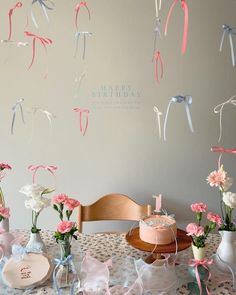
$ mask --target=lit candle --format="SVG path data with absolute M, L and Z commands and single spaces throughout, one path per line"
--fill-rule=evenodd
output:
M 155 212 L 161 212 L 162 199 L 162 195 L 160 194 L 158 195 L 152 195 L 154 196 L 152 197 L 156 199 L 156 203 Z

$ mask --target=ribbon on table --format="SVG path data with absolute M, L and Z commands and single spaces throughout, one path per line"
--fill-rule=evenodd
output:
M 216 114 L 220 114 L 220 133 L 219 137 L 218 142 L 220 142 L 222 135 L 222 117 L 223 109 L 225 105 L 230 104 L 236 106 L 236 95 L 233 96 L 229 99 L 223 103 L 217 105 L 214 109 L 214 113 Z
M 75 9 L 76 13 L 75 18 L 75 25 L 77 32 L 78 30 L 78 17 L 81 7 L 82 7 L 86 8 L 89 18 L 90 21 L 91 17 L 90 11 L 88 7 L 86 2 L 84 1 L 82 1 L 76 5 Z
M 211 149 L 212 153 L 213 152 L 221 153 L 218 160 L 218 166 L 220 169 L 221 165 L 221 158 L 223 154 L 223 153 L 227 153 L 236 154 L 236 148 L 232 149 L 226 149 L 222 147 L 218 146 L 213 146 Z
M 221 27 L 223 28 L 223 32 L 220 45 L 219 51 L 221 52 L 222 50 L 225 37 L 226 33 L 228 34 L 230 47 L 231 53 L 231 55 L 232 65 L 235 66 L 235 58 L 234 47 L 233 42 L 232 35 L 236 35 L 236 32 L 232 31 L 236 28 L 233 28 L 226 24 L 225 24 Z
M 90 112 L 90 110 L 88 109 L 74 108 L 73 110 L 76 112 L 78 112 L 80 117 L 80 131 L 83 135 L 84 136 L 87 130 L 88 124 L 88 115 Z M 83 119 L 82 121 L 83 117 L 83 114 L 87 115 L 86 116 L 86 121 L 84 129 L 83 127 L 83 122 L 82 124 Z
M 38 170 L 41 169 L 48 171 L 54 176 L 54 180 L 56 178 L 55 173 L 56 169 L 57 171 L 57 166 L 49 165 L 32 165 L 28 166 L 28 169 L 33 172 L 33 183 L 35 183 L 35 177 Z
M 73 255 L 69 255 L 69 256 L 63 259 L 57 259 L 59 258 L 54 259 L 54 261 L 56 265 L 53 272 L 53 284 L 56 290 L 58 295 L 62 295 L 62 292 L 58 284 L 56 276 L 57 269 L 61 266 L 68 264 L 71 266 L 71 270 L 73 274 L 73 280 L 72 284 L 70 288 L 70 295 L 74 295 L 75 289 L 75 285 L 77 277 L 76 271 L 75 267 L 73 263 Z
M 19 99 L 12 108 L 13 114 L 11 126 L 11 133 L 13 136 L 14 126 L 16 116 L 16 112 L 18 108 L 20 108 L 21 118 L 23 123 L 25 123 L 24 119 L 24 115 L 22 105 L 22 101 L 23 103 L 24 99 Z
M 33 245 L 25 247 L 20 246 L 22 245 L 18 245 L 16 244 L 12 245 L 12 256 L 14 260 L 18 262 L 24 259 L 24 256 L 29 253 L 42 253 L 42 244 L 40 243 L 35 242 Z
M 49 18 L 47 12 L 47 10 L 53 10 L 54 3 L 50 0 L 33 0 L 32 2 L 32 6 L 37 3 L 41 6 L 42 9 L 44 14 L 47 21 L 49 22 Z M 39 27 L 37 23 L 36 19 L 33 12 L 33 9 L 31 9 L 31 17 L 34 24 L 37 29 Z M 49 6 L 45 3 L 48 2 L 52 5 L 50 6 Z
M 156 51 L 154 55 L 155 65 L 155 75 L 157 83 L 159 83 L 159 76 L 158 65 L 160 61 L 160 66 L 161 70 L 160 77 L 162 80 L 163 76 L 163 62 L 162 60 L 160 51 Z
M 157 48 L 157 43 L 158 37 L 161 38 L 161 30 L 160 25 L 161 23 L 159 18 L 156 18 L 156 25 L 154 29 L 154 43 L 153 50 L 152 61 L 154 60 L 154 56 Z
M 32 45 L 32 51 L 33 51 L 32 55 L 32 59 L 30 64 L 28 68 L 28 70 L 30 69 L 34 62 L 35 58 L 35 47 L 37 39 L 41 44 L 42 44 L 45 49 L 47 55 L 47 49 L 46 45 L 50 45 L 52 44 L 52 40 L 48 38 L 41 37 L 36 35 L 31 32 L 25 31 L 25 35 L 29 37 L 31 37 L 33 38 Z M 46 68 L 46 72 L 44 77 L 46 78 L 47 77 L 47 73 L 48 71 Z
M 12 40 L 11 39 L 12 33 L 12 17 L 13 13 L 16 8 L 20 8 L 22 7 L 22 3 L 21 2 L 17 2 L 14 7 L 10 9 L 8 13 L 9 21 L 9 30 L 8 41 Z
M 180 1 L 181 1 L 181 8 L 183 9 L 184 13 L 184 27 L 183 32 L 182 47 L 181 52 L 182 50 L 182 54 L 185 54 L 187 45 L 188 27 L 188 8 L 187 4 L 185 0 L 174 0 L 174 1 L 171 6 L 168 13 L 165 26 L 164 34 L 167 35 L 168 27 L 170 18 L 172 14 L 174 8 L 176 4 Z
M 162 114 L 156 106 L 154 106 L 153 110 L 156 115 L 156 119 L 158 124 L 158 128 L 159 138 L 160 140 L 162 135 L 161 132 L 161 120 L 160 118 Z
M 166 129 L 168 116 L 170 107 L 172 103 L 180 103 L 184 102 L 187 118 L 189 127 L 192 133 L 193 132 L 194 132 L 191 116 L 190 110 L 190 106 L 192 103 L 192 96 L 188 95 L 183 96 L 179 95 L 171 98 L 168 105 L 165 117 L 164 126 L 164 139 L 166 142 Z
M 208 266 L 212 264 L 213 263 L 213 259 L 208 259 L 210 260 L 204 259 L 199 260 L 191 259 L 189 262 L 189 266 L 195 268 L 196 278 L 198 285 L 200 293 L 200 295 L 202 295 L 202 287 L 200 277 L 198 270 L 198 267 L 201 266 L 207 270 L 208 272 L 208 277 L 207 281 L 208 283 L 211 278 L 211 274 Z M 207 284 L 206 286 L 206 290 L 208 295 L 212 295 L 211 294 L 208 289 Z
M 87 41 L 86 43 L 87 36 L 92 36 L 92 33 L 90 32 L 78 32 L 75 34 L 76 40 L 76 47 L 74 57 L 78 56 L 77 55 L 78 50 L 79 38 L 81 36 L 83 36 L 83 53 L 82 58 L 85 59 L 86 47 L 86 45 Z

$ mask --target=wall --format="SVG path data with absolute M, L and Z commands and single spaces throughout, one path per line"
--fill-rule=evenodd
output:
M 224 101 L 234 94 L 236 73 L 231 64 L 229 43 L 226 37 L 222 54 L 218 51 L 222 31 L 221 27 L 224 22 L 235 26 L 236 1 L 230 0 L 226 1 L 214 0 L 187 1 L 189 8 L 189 31 L 187 51 L 185 55 L 181 55 L 181 48 L 183 24 L 183 13 L 179 5 L 175 8 L 170 22 L 168 35 L 158 42 L 164 62 L 164 77 L 158 85 L 155 80 L 155 66 L 152 62 L 155 14 L 154 1 L 129 0 L 125 1 L 91 0 L 87 2 L 91 12 L 91 22 L 84 8 L 79 13 L 79 30 L 92 32 L 92 36 L 87 38 L 86 55 L 82 60 L 82 40 L 80 40 L 78 54 L 74 58 L 75 42 L 74 8 L 77 1 L 55 0 L 55 9 L 49 13 L 50 23 L 46 22 L 42 11 L 35 5 L 34 10 L 40 29 L 35 29 L 29 15 L 29 24 L 26 29 L 26 11 L 30 11 L 30 4 L 23 0 L 24 8 L 15 11 L 13 17 L 13 40 L 28 41 L 30 45 L 23 47 L 0 43 L 0 76 L 1 94 L 0 107 L 1 161 L 11 164 L 14 168 L 3 181 L 2 186 L 7 202 L 12 211 L 11 224 L 12 228 L 30 228 L 30 212 L 24 208 L 24 196 L 18 192 L 19 188 L 32 180 L 32 175 L 27 169 L 28 164 L 52 164 L 59 167 L 56 175 L 57 193 L 63 192 L 78 199 L 84 204 L 94 202 L 99 196 L 113 192 L 120 192 L 131 196 L 139 202 L 155 204 L 151 194 L 162 193 L 164 197 L 164 207 L 169 211 L 175 213 L 179 224 L 183 225 L 193 217 L 188 207 L 194 201 L 205 201 L 211 210 L 219 211 L 219 199 L 217 190 L 210 188 L 205 180 L 209 172 L 215 169 L 218 155 L 210 152 L 210 147 L 218 144 L 219 126 L 219 117 L 213 113 L 214 106 Z M 165 114 L 170 97 L 179 94 L 191 94 L 193 98 L 191 110 L 195 132 L 192 134 L 189 130 L 183 105 L 176 105 L 171 107 L 167 130 L 167 141 L 158 138 L 156 120 L 153 110 L 154 104 Z M 233 106 L 226 106 L 223 117 L 223 136 L 220 145 L 230 148 L 235 147 L 235 110 Z M 32 54 L 31 39 L 24 36 L 25 30 L 53 39 L 53 44 L 47 47 L 47 56 L 41 44 L 37 41 L 35 61 L 31 69 L 27 70 Z M 8 10 L 16 1 L 5 0 L 0 2 L 0 39 L 6 39 L 8 32 Z M 18 111 L 13 135 L 10 134 L 12 115 L 11 108 L 19 98 L 24 98 L 25 124 L 22 124 Z M 76 107 L 90 108 L 88 128 L 85 137 L 79 132 L 79 115 L 71 110 Z M 58 216 L 51 210 L 45 210 L 40 217 L 40 227 L 54 229 Z M 56 117 L 50 130 L 46 117 L 39 113 L 34 116 L 34 127 L 32 132 L 32 114 L 28 111 L 36 106 L 54 113 Z M 236 172 L 234 155 L 223 155 L 226 170 L 233 176 Z M 54 185 L 52 176 L 42 171 L 37 175 L 37 181 L 45 185 Z M 160 16 L 163 27 L 168 10 L 172 2 L 164 1 Z M 94 224 L 86 230 L 102 230 L 99 224 Z M 78 78 L 84 71 L 86 75 L 79 86 Z M 47 79 L 43 79 L 47 62 L 49 70 Z M 118 88 L 121 97 L 115 97 Z M 110 92 L 112 88 L 113 92 L 112 98 Z

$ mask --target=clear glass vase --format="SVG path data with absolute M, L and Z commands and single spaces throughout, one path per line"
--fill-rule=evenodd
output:
M 58 242 L 60 250 L 60 258 L 55 259 L 56 263 L 56 266 L 54 270 L 53 277 L 53 281 L 55 293 L 59 295 L 71 295 L 76 294 L 76 292 L 78 285 L 78 275 L 75 266 L 73 262 L 73 256 L 71 253 L 71 244 L 69 240 L 59 240 Z

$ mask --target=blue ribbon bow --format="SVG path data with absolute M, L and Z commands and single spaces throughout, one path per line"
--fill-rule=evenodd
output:
M 11 126 L 11 133 L 13 136 L 14 126 L 15 120 L 17 108 L 20 108 L 21 116 L 23 124 L 24 122 L 25 124 L 23 110 L 22 105 L 22 101 L 23 103 L 24 99 L 19 99 L 16 103 L 12 108 L 13 114 Z
M 235 66 L 235 60 L 234 47 L 233 42 L 232 35 L 236 35 L 236 33 L 233 31 L 235 28 L 228 26 L 230 25 L 225 24 L 221 27 L 223 28 L 223 32 L 220 45 L 220 51 L 221 53 L 222 49 L 226 33 L 228 33 L 229 41 L 230 45 L 231 55 L 232 65 Z
M 90 32 L 86 32 L 87 31 L 83 32 L 78 32 L 75 34 L 76 40 L 76 47 L 74 57 L 78 56 L 77 55 L 78 49 L 79 37 L 82 36 L 83 36 L 83 54 L 82 56 L 83 60 L 85 59 L 86 47 L 87 36 L 92 36 L 92 33 Z
M 47 21 L 49 22 L 49 18 L 47 12 L 47 10 L 45 9 L 52 10 L 53 10 L 54 3 L 50 0 L 33 0 L 32 3 L 32 5 L 38 3 L 39 3 L 43 11 Z M 31 10 L 31 17 L 34 24 L 37 29 L 38 27 L 38 25 L 34 15 L 33 10 Z M 52 6 L 51 7 L 46 4 L 45 2 L 49 2 Z

